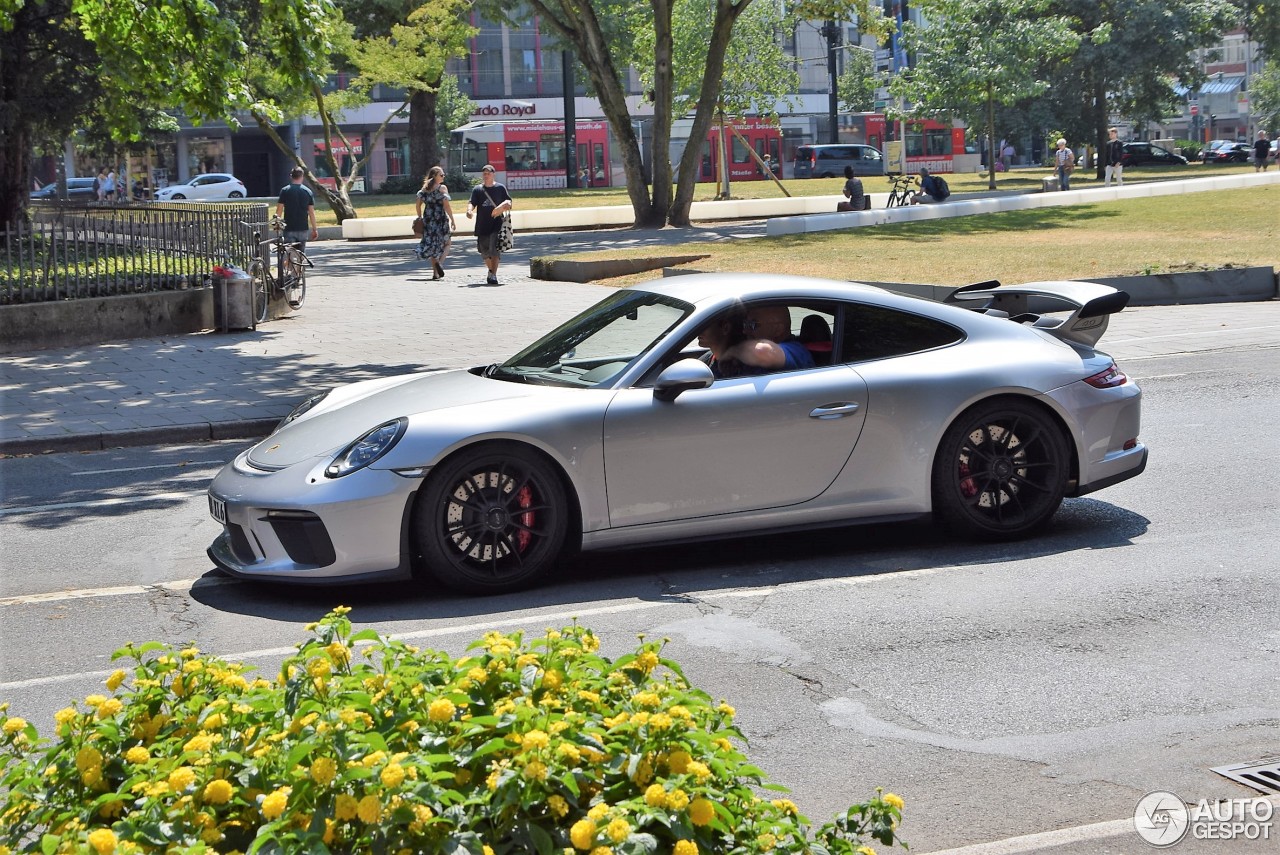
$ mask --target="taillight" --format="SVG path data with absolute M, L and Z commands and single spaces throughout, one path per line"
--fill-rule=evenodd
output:
M 1122 385 L 1127 382 L 1127 376 L 1119 370 L 1117 365 L 1113 362 L 1108 368 L 1092 376 L 1085 378 L 1084 382 L 1096 388 L 1110 388 Z

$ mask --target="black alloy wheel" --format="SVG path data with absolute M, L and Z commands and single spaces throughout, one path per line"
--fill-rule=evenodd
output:
M 564 544 L 569 517 L 567 498 L 557 471 L 539 455 L 517 444 L 484 445 L 454 456 L 432 472 L 414 508 L 413 535 L 426 571 L 444 586 L 467 593 L 502 593 L 528 586 L 555 564 Z
M 934 513 L 952 530 L 964 536 L 989 540 L 1006 540 L 1028 535 L 1044 527 L 1059 507 L 1064 496 L 1070 468 L 1066 440 L 1059 425 L 1037 405 L 1015 399 L 998 399 L 975 405 L 960 416 L 944 436 L 935 459 L 933 474 Z

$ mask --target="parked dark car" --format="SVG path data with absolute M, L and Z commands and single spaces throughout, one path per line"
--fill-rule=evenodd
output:
M 851 166 L 855 175 L 867 175 L 876 176 L 885 174 L 885 161 L 880 151 L 872 146 L 852 144 L 805 145 L 796 149 L 793 171 L 793 178 L 830 178 L 843 176 L 845 167 Z
M 1147 142 L 1133 142 L 1124 144 L 1124 153 L 1122 157 L 1122 165 L 1126 167 L 1146 165 L 1187 165 L 1187 159 L 1160 146 Z
M 1203 154 L 1203 163 L 1210 164 L 1247 163 L 1252 159 L 1253 150 L 1251 146 L 1245 143 L 1235 142 L 1227 140 L 1215 140 L 1210 142 Z
M 97 196 L 94 186 L 95 178 L 90 177 L 86 178 L 67 178 L 67 199 L 81 201 L 96 200 Z M 57 182 L 44 185 L 38 190 L 33 191 L 30 196 L 31 199 L 58 199 L 58 193 Z

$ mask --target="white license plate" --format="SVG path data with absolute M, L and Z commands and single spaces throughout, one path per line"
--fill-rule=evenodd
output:
M 213 495 L 209 494 L 208 498 L 209 502 L 210 512 L 213 518 L 218 522 L 225 525 L 226 523 L 226 505 L 224 501 Z

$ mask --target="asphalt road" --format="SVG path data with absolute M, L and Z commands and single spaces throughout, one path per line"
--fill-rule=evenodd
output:
M 957 542 L 922 524 L 858 528 L 587 557 L 538 590 L 514 596 L 468 600 L 404 585 L 319 590 L 270 587 L 231 580 L 213 572 L 203 550 L 218 530 L 207 514 L 203 487 L 240 442 L 0 460 L 0 699 L 48 732 L 53 711 L 101 687 L 112 651 L 131 639 L 184 643 L 270 671 L 302 636 L 301 626 L 337 604 L 353 605 L 353 621 L 457 653 L 490 628 L 538 630 L 578 619 L 600 633 L 611 656 L 630 650 L 638 633 L 671 639 L 667 650 L 696 685 L 736 706 L 754 760 L 818 823 L 882 785 L 908 802 L 902 836 L 920 853 L 1061 829 L 1063 836 L 987 847 L 982 852 L 1136 853 L 1147 848 L 1126 823 L 1143 794 L 1165 789 L 1185 798 L 1248 797 L 1252 792 L 1209 771 L 1213 766 L 1280 756 L 1280 635 L 1274 535 L 1279 518 L 1280 444 L 1272 427 L 1280 406 L 1280 370 L 1273 350 L 1240 349 L 1128 361 L 1122 365 L 1145 389 L 1143 438 L 1152 449 L 1150 467 L 1140 478 L 1065 504 L 1049 534 L 1036 540 L 995 546 Z M 1275 852 L 1269 843 L 1184 842 L 1177 853 Z

